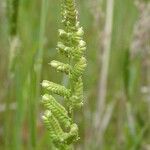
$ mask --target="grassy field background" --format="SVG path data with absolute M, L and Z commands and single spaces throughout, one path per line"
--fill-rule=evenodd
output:
M 77 7 L 79 11 L 79 18 L 85 31 L 85 39 L 87 46 L 86 56 L 88 64 L 84 77 L 84 92 L 85 102 L 84 107 L 76 112 L 76 122 L 79 123 L 81 140 L 76 144 L 75 149 L 84 150 L 150 150 L 150 57 L 150 6 L 149 1 L 141 1 L 137 4 L 135 0 L 114 0 L 112 17 L 108 14 L 107 7 L 110 0 L 77 0 Z M 17 0 L 1 0 L 0 3 L 0 150 L 39 150 L 54 149 L 47 132 L 41 120 L 42 108 L 40 102 L 42 91 L 40 84 L 44 78 L 59 83 L 65 83 L 65 77 L 51 68 L 48 64 L 51 60 L 59 58 L 63 60 L 64 58 L 57 54 L 56 47 L 58 36 L 57 30 L 61 27 L 60 1 L 54 0 L 18 0 L 18 8 L 16 3 L 14 11 L 11 2 L 17 2 Z M 106 91 L 105 103 L 101 106 L 103 110 L 101 118 L 95 119 L 99 114 L 97 107 L 100 99 L 99 94 L 100 93 L 101 77 L 103 74 L 103 64 L 108 63 L 108 69 L 106 81 L 107 86 L 102 88 Z M 112 24 L 111 34 L 105 35 L 105 28 L 107 25 L 107 17 L 113 21 L 108 23 Z M 103 60 L 106 45 L 109 44 L 107 38 L 111 41 L 109 50 L 110 54 L 108 58 Z M 13 12 L 18 9 L 16 20 L 11 19 Z M 94 127 L 97 120 L 99 129 Z M 141 24 L 139 29 L 138 24 Z M 141 46 L 136 47 L 138 44 Z M 147 16 L 144 16 L 145 12 Z

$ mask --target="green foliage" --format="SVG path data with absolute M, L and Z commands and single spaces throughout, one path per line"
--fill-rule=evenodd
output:
M 62 72 L 68 75 L 69 81 L 68 89 L 61 85 L 45 80 L 42 83 L 42 87 L 53 94 L 56 94 L 64 97 L 65 101 L 66 108 L 57 102 L 53 96 L 48 94 L 45 94 L 42 99 L 42 103 L 45 105 L 46 111 L 43 117 L 44 122 L 50 133 L 50 136 L 55 146 L 61 149 L 71 149 L 68 146 L 79 139 L 78 134 L 78 127 L 73 121 L 73 110 L 78 107 L 81 107 L 83 103 L 83 88 L 82 75 L 84 70 L 86 66 L 86 60 L 84 56 L 84 53 L 86 49 L 86 44 L 83 40 L 83 35 L 84 33 L 82 27 L 81 28 L 77 19 L 77 13 L 74 0 L 63 0 L 62 5 L 62 15 L 63 19 L 62 21 L 63 25 L 63 29 L 58 29 L 59 35 L 59 40 L 57 45 L 57 49 L 59 53 L 66 56 L 68 63 L 63 63 L 55 60 L 51 61 L 50 65 L 58 71 Z
M 9 30 L 11 36 L 16 35 L 17 31 L 17 22 L 18 18 L 19 4 L 19 0 L 7 0 L 7 5 L 8 8 L 7 11 L 8 9 L 7 13 L 9 22 Z
M 95 138 L 94 125 L 94 117 L 97 110 L 96 109 L 98 91 L 99 77 L 102 64 L 103 48 L 103 41 L 106 37 L 100 33 L 103 33 L 107 1 L 91 0 L 78 0 L 77 3 L 80 14 L 80 19 L 86 33 L 85 37 L 88 44 L 88 50 L 86 53 L 88 60 L 88 66 L 84 77 L 85 101 L 84 108 L 78 110 L 72 115 L 73 108 L 79 107 L 83 105 L 83 85 L 82 78 L 77 79 L 78 73 L 72 73 L 77 63 L 77 59 L 71 57 L 75 56 L 79 58 L 84 52 L 85 46 L 81 47 L 80 51 L 76 48 L 76 53 L 71 52 L 72 43 L 69 43 L 71 36 L 81 35 L 85 34 L 80 26 L 76 33 L 72 34 L 66 30 L 66 26 L 60 27 L 60 1 L 50 0 L 20 0 L 18 8 L 9 3 L 6 8 L 6 2 L 12 2 L 18 0 L 0 0 L 0 81 L 1 79 L 0 92 L 0 149 L 9 150 L 45 150 L 72 149 L 72 143 L 76 141 L 76 136 L 79 128 L 79 135 L 81 139 L 75 144 L 75 149 L 92 150 L 108 150 L 112 149 L 116 150 L 145 149 L 149 148 L 150 131 L 148 127 L 150 123 L 149 110 L 149 70 L 147 65 L 150 59 L 143 47 L 145 42 L 145 37 L 148 32 L 144 24 L 148 24 L 149 20 L 147 15 L 142 15 L 146 10 L 149 0 L 127 0 L 123 1 L 119 0 L 115 0 L 114 9 L 112 37 L 111 53 L 107 91 L 107 99 L 101 128 L 103 133 L 98 135 L 98 139 L 102 143 L 95 144 Z M 69 96 L 64 95 L 56 96 L 57 94 L 46 88 L 43 93 L 42 101 L 45 109 L 50 111 L 50 118 L 55 118 L 62 132 L 59 133 L 64 140 L 61 142 L 52 139 L 49 130 L 43 130 L 40 118 L 41 107 L 39 107 L 39 102 L 41 90 L 39 85 L 42 79 L 53 81 L 55 85 L 62 83 L 63 87 Z M 18 16 L 15 22 L 16 34 L 10 34 L 11 21 L 12 13 L 12 9 L 14 9 L 13 13 L 18 11 Z M 55 48 L 56 42 L 58 42 L 57 50 L 63 55 L 57 55 Z M 141 23 L 141 29 L 135 29 L 134 25 Z M 132 43 L 137 43 L 135 50 L 131 51 Z M 59 40 L 56 35 L 58 27 Z M 47 126 L 51 127 L 51 119 Z M 110 107 L 115 101 L 115 107 Z M 64 11 L 63 7 L 64 1 L 62 7 L 62 16 Z M 137 1 L 141 3 L 134 3 Z M 130 105 L 129 109 L 127 103 Z M 139 48 L 139 42 L 141 43 Z

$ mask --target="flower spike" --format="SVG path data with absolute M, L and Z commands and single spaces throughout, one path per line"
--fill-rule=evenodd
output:
M 86 43 L 83 39 L 84 32 L 82 26 L 81 28 L 78 19 L 78 13 L 75 4 L 75 0 L 62 0 L 61 9 L 63 28 L 58 30 L 59 40 L 57 44 L 57 48 L 58 52 L 66 57 L 67 63 L 60 62 L 56 60 L 50 61 L 50 65 L 57 70 L 56 71 L 64 73 L 68 76 L 69 83 L 67 87 L 45 80 L 42 83 L 42 87 L 52 94 L 56 94 L 61 96 L 65 99 L 64 106 L 58 102 L 56 100 L 52 95 L 46 94 L 42 95 L 42 102 L 46 110 L 46 112 L 43 117 L 43 120 L 45 125 L 49 131 L 51 137 L 54 144 L 58 149 L 63 150 L 69 150 L 71 149 L 70 145 L 75 142 L 79 139 L 78 132 L 78 126 L 74 123 L 73 118 L 73 112 L 76 108 L 80 108 L 83 104 L 83 85 L 82 76 L 86 66 L 86 60 L 84 55 L 86 48 Z

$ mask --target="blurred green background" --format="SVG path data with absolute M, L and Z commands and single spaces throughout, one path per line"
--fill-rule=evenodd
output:
M 75 149 L 80 150 L 150 150 L 150 2 L 142 0 L 137 1 L 131 0 L 77 0 L 77 8 L 79 12 L 79 19 L 85 31 L 85 39 L 87 46 L 86 56 L 88 65 L 84 74 L 84 107 L 76 112 L 75 120 L 79 125 L 79 129 L 81 139 L 75 145 Z M 60 73 L 58 73 L 47 64 L 54 59 L 64 60 L 56 51 L 56 46 L 58 38 L 57 30 L 61 27 L 61 20 L 60 7 L 61 1 L 57 0 L 0 0 L 0 150 L 48 150 L 54 149 L 47 132 L 41 120 L 42 110 L 40 102 L 42 91 L 40 83 L 44 79 L 50 80 L 59 83 L 65 83 L 65 77 Z

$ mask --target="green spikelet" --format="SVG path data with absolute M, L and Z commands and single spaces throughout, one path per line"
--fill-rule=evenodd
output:
M 57 71 L 64 72 L 64 73 L 69 74 L 70 70 L 71 70 L 71 66 L 69 64 L 65 64 L 58 61 L 52 60 L 54 61 L 51 61 L 50 65 L 55 68 L 56 68 Z
M 58 42 L 56 50 L 57 48 L 58 52 L 62 53 L 63 54 L 67 57 L 71 57 L 71 51 L 72 51 L 71 47 L 67 47 L 69 46 L 63 44 L 62 42 Z
M 42 85 L 42 87 L 46 89 L 55 94 L 62 95 L 60 96 L 69 97 L 70 95 L 70 90 L 66 89 L 65 87 L 55 83 L 45 80 L 43 80 Z
M 75 83 L 74 90 L 74 94 L 71 98 L 72 104 L 74 107 L 79 107 L 80 108 L 83 104 L 83 83 L 81 78 L 79 78 L 79 80 Z
M 71 119 L 69 118 L 68 113 L 65 108 L 56 101 L 51 95 L 45 94 L 42 98 L 42 102 L 44 105 L 46 109 L 50 110 L 53 114 L 59 121 L 63 126 L 68 128 L 69 126 L 70 128 L 71 123 Z
M 64 133 L 60 126 L 58 121 L 57 120 L 53 115 L 51 112 L 52 111 L 46 110 L 42 118 L 44 122 L 44 123 L 48 130 L 49 130 L 50 136 L 54 141 L 59 141 L 57 142 L 63 141 L 63 138 L 62 138 L 64 135 Z
M 71 72 L 71 78 L 75 81 L 77 81 L 81 75 L 82 75 L 84 70 L 85 70 L 86 64 L 86 59 L 83 57 L 80 58 L 80 59 L 75 65 Z
M 68 134 L 67 133 L 65 138 L 67 139 L 65 139 L 67 144 L 70 144 L 78 140 L 79 139 L 78 134 L 78 126 L 76 124 L 72 124 L 70 130 L 70 131 Z
M 49 110 L 43 118 L 46 126 L 50 132 L 50 137 L 52 138 L 53 142 L 58 149 L 67 150 L 71 150 L 70 145 L 75 142 L 79 139 L 78 134 L 78 127 L 73 121 L 73 112 L 75 108 L 80 108 L 83 104 L 83 87 L 82 76 L 86 66 L 86 60 L 84 55 L 86 48 L 86 43 L 83 39 L 84 32 L 82 27 L 80 26 L 77 15 L 78 13 L 75 7 L 75 0 L 62 0 L 61 8 L 62 20 L 63 28 L 58 30 L 59 40 L 57 44 L 56 50 L 61 54 L 65 56 L 68 63 L 64 63 L 54 60 L 50 62 L 50 65 L 58 71 L 64 73 L 68 75 L 69 83 L 67 88 L 61 85 L 45 80 L 42 83 L 42 87 L 49 91 L 52 94 L 56 94 L 64 97 L 65 102 L 64 106 L 58 103 L 53 96 L 46 94 L 42 97 L 42 102 L 47 111 Z

